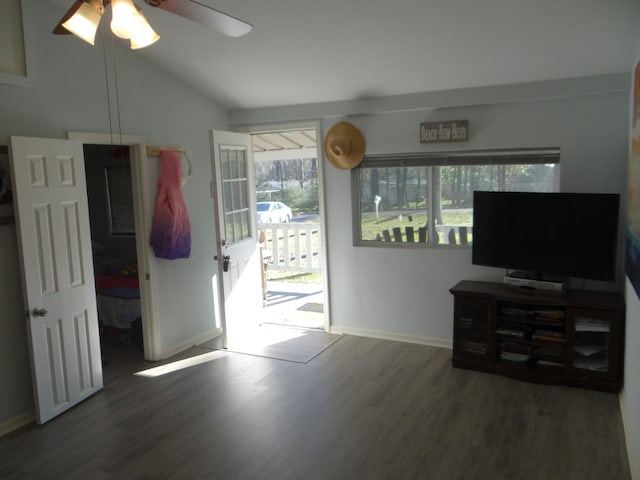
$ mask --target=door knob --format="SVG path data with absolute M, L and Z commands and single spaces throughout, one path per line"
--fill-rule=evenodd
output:
M 213 259 L 217 261 L 222 260 L 223 262 L 223 271 L 227 273 L 229 266 L 231 257 L 229 255 L 225 255 L 221 257 L 219 255 L 215 255 Z
M 45 317 L 48 313 L 48 311 L 44 308 L 34 308 L 32 311 L 32 313 L 34 317 Z

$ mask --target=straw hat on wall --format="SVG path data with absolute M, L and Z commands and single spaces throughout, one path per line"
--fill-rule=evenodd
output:
M 324 151 L 327 158 L 335 167 L 342 169 L 351 169 L 358 165 L 362 160 L 365 152 L 365 140 L 360 130 L 351 123 L 343 121 L 336 124 L 330 129 L 325 138 L 324 147 Z

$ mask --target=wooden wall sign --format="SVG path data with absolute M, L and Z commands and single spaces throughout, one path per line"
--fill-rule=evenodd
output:
M 468 120 L 457 120 L 455 121 L 427 122 L 420 124 L 420 143 L 439 143 L 462 142 L 468 141 Z

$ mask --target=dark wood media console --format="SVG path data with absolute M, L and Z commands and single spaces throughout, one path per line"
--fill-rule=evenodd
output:
M 496 283 L 463 280 L 449 290 L 454 296 L 453 366 L 499 374 L 526 381 L 551 384 L 561 384 L 617 393 L 622 387 L 625 306 L 623 295 L 616 293 L 594 291 L 572 290 L 564 294 L 525 290 Z

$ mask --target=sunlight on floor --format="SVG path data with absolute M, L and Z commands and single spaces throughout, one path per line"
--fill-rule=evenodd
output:
M 322 331 L 282 326 L 263 325 L 245 331 L 234 337 L 229 337 L 228 346 L 228 351 L 233 352 L 299 363 L 307 363 L 325 350 L 332 344 L 339 339 L 339 335 L 330 334 Z
M 163 365 L 134 373 L 133 375 L 151 378 L 158 377 L 167 374 L 212 361 L 216 360 L 225 356 L 225 353 L 220 351 L 213 351 L 200 355 L 176 361 Z
M 230 330 L 228 341 L 230 347 L 240 345 L 250 347 L 265 347 L 273 345 L 304 336 L 306 333 L 304 329 L 264 326 L 253 326 L 242 329 Z

